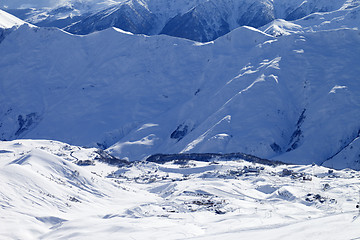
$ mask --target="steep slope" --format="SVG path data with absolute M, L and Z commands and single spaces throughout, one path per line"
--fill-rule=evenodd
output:
M 20 19 L 4 11 L 0 10 L 0 43 L 4 40 L 5 36 L 9 34 L 12 30 L 12 28 L 15 28 L 28 23 L 26 23 Z
M 349 9 L 359 5 L 359 0 L 333 0 L 329 1 L 321 0 L 311 0 L 307 1 L 299 0 L 292 1 L 282 0 L 221 0 L 217 1 L 193 0 L 180 1 L 148 0 L 121 0 L 113 1 L 109 0 L 87 1 L 72 0 L 74 1 L 56 1 L 47 3 L 47 7 L 40 7 L 44 4 L 37 5 L 33 8 L 18 7 L 19 4 L 10 6 L 18 6 L 16 9 L 5 8 L 11 13 L 28 22 L 41 26 L 62 28 L 73 34 L 85 34 L 113 27 L 117 27 L 129 32 L 150 35 L 164 34 L 204 42 L 213 40 L 240 26 L 250 26 L 258 28 L 276 20 L 284 19 L 288 21 L 297 20 L 315 13 L 331 14 L 335 11 Z
M 305 29 L 314 31 L 325 30 L 329 30 L 339 28 L 358 28 L 360 24 L 360 2 L 357 2 L 352 5 L 348 6 L 349 5 L 344 5 L 344 7 L 336 11 L 331 12 L 327 13 L 315 13 L 301 19 L 293 22 L 299 24 Z
M 182 15 L 178 15 L 168 21 L 161 32 L 162 34 L 166 34 L 172 36 L 182 37 L 198 41 L 205 42 L 213 40 L 224 35 L 237 27 L 245 25 L 255 27 L 259 27 L 268 23 L 274 19 L 273 10 L 273 4 L 269 1 L 243 1 L 224 0 L 220 1 L 207 1 L 194 7 L 188 12 Z
M 309 31 L 313 31 L 330 30 L 344 28 L 357 28 L 360 24 L 360 2 L 356 1 L 352 2 L 350 1 L 345 3 L 341 8 L 335 11 L 320 13 L 314 13 L 302 18 L 295 21 L 288 21 L 281 19 L 275 20 L 259 29 L 268 34 L 275 36 L 288 35 L 292 33 L 300 33 Z
M 54 27 L 63 28 L 83 19 L 92 13 L 97 12 L 110 7 L 123 1 L 103 0 L 53 0 L 51 1 L 18 1 L 9 3 L 5 2 L 4 7 L 0 5 L 0 8 L 2 8 L 8 12 L 26 21 L 41 27 Z
M 240 26 L 250 26 L 258 28 L 270 22 L 275 19 L 285 19 L 289 21 L 299 19 L 315 12 L 330 12 L 358 4 L 358 0 L 348 1 L 287 1 L 279 0 L 275 1 L 261 0 L 250 0 L 242 1 L 232 0 L 210 1 L 187 1 L 180 4 L 174 1 L 166 2 L 159 0 L 152 0 L 144 1 L 133 0 L 121 3 L 117 6 L 92 14 L 85 18 L 66 28 L 66 31 L 77 34 L 87 34 L 94 31 L 105 29 L 111 27 L 118 27 L 124 30 L 148 35 L 163 34 L 204 42 L 210 41 L 224 35 L 234 29 Z
M 18 18 L 4 11 L 0 10 L 0 28 L 5 29 L 11 28 L 15 26 L 19 26 L 23 24 L 25 24 L 25 22 Z
M 71 33 L 78 34 L 85 34 L 113 27 L 121 28 L 122 30 L 129 31 L 133 33 L 140 33 L 150 35 L 158 34 L 168 20 L 176 15 L 187 11 L 200 2 L 204 2 L 204 0 L 188 0 L 180 2 L 176 1 L 153 0 L 149 1 L 139 0 L 130 0 L 126 1 L 122 1 L 100 11 L 94 11 L 73 24 L 66 27 L 65 30 Z
M 130 0 L 120 4 L 96 13 L 89 16 L 80 21 L 69 26 L 64 29 L 67 31 L 76 34 L 80 34 L 84 35 L 92 32 L 106 29 L 110 27 L 117 27 L 123 30 L 128 31 L 134 33 L 144 33 L 151 34 L 155 33 L 153 29 L 157 27 L 158 21 L 157 17 L 150 11 L 144 2 L 135 0 Z
M 347 6 L 358 5 L 359 1 L 320 1 L 316 0 L 308 1 L 287 1 L 279 0 L 275 1 L 259 0 L 248 0 L 244 1 L 228 0 L 220 1 L 207 1 L 197 5 L 186 13 L 176 16 L 168 21 L 161 33 L 165 34 L 204 42 L 213 40 L 240 26 L 250 26 L 258 28 L 267 24 L 276 19 L 284 19 L 290 21 L 302 18 L 312 13 L 319 12 L 331 12 Z
M 260 28 L 263 32 L 273 36 L 278 37 L 284 35 L 289 35 L 293 33 L 297 33 L 304 32 L 304 30 L 301 25 L 296 24 L 282 19 L 277 19 L 279 20 L 275 20 L 268 24 Z
M 276 39 L 253 28 L 241 27 L 212 43 L 204 44 L 163 36 L 150 37 L 133 35 L 117 29 L 111 29 L 83 37 L 70 35 L 57 29 L 30 28 L 23 26 L 9 35 L 0 45 L 0 73 L 2 77 L 0 103 L 0 139 L 29 138 L 56 139 L 80 145 L 110 147 L 109 151 L 118 156 L 132 160 L 139 160 L 155 153 L 200 152 L 243 152 L 265 158 L 275 158 L 283 161 L 303 163 L 322 163 L 346 147 L 357 136 L 360 126 L 356 120 L 359 116 L 359 84 L 354 80 L 359 74 L 359 35 L 356 29 L 343 29 L 313 32 L 296 32 Z M 352 167 L 357 168 L 357 154 L 349 156 Z
M 243 152 L 269 158 L 280 154 L 279 160 L 309 163 L 314 162 L 319 164 L 340 150 L 356 137 L 360 126 L 356 120 L 359 116 L 358 84 L 349 76 L 358 71 L 356 65 L 359 60 L 357 56 L 359 48 L 348 48 L 348 46 L 356 46 L 359 39 L 358 31 L 346 30 L 338 30 L 297 36 L 283 37 L 275 42 L 262 46 L 261 50 L 262 62 L 251 61 L 232 79 L 212 94 L 201 97 L 201 90 L 198 99 L 190 101 L 181 108 L 162 118 L 173 119 L 178 123 L 176 127 L 168 128 L 168 132 L 172 132 L 169 139 L 163 144 L 162 140 L 167 138 L 163 134 L 164 124 L 159 124 L 160 120 L 152 120 L 153 125 L 151 130 L 138 130 L 133 132 L 120 143 L 111 148 L 114 153 L 124 156 L 134 154 L 136 157 L 139 150 L 136 146 L 147 145 L 164 145 L 155 151 L 161 152 L 165 150 L 176 152 Z M 353 167 L 360 167 L 354 162 L 359 158 L 354 155 L 350 157 L 354 163 Z M 210 71 L 209 76 L 215 73 Z M 152 137 L 150 142 L 147 137 Z
M 319 12 L 329 12 L 337 10 L 341 8 L 342 6 L 357 2 L 358 4 L 358 0 L 343 0 L 339 1 L 335 0 L 313 0 L 307 1 L 297 0 L 293 1 L 279 0 L 274 2 L 275 8 L 278 8 L 277 13 L 279 17 L 284 19 L 290 21 L 302 18 L 312 13 Z

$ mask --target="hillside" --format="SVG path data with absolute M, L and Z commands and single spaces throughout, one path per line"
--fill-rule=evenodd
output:
M 183 0 L 130 0 L 126 1 L 92 0 L 3 0 L 0 6 L 0 21 L 0 239 L 203 239 L 314 239 L 318 240 L 341 239 L 357 239 L 360 235 L 360 80 L 360 2 L 356 0 L 242 0 Z
M 0 28 L 5 29 L 12 28 L 14 26 L 18 26 L 24 24 L 25 22 L 8 13 L 4 11 L 0 10 Z
M 164 34 L 204 42 L 214 40 L 241 26 L 251 26 L 257 28 L 261 27 L 275 20 L 293 21 L 304 18 L 313 14 L 332 14 L 336 12 L 349 10 L 360 5 L 359 0 L 297 0 L 293 1 L 283 0 L 211 0 L 207 1 L 203 0 L 170 1 L 158 0 L 99 0 L 95 1 L 85 0 L 59 0 L 47 1 L 32 1 L 22 5 L 20 1 L 5 1 L 0 7 L 26 21 L 41 27 L 58 27 L 74 34 L 87 34 L 113 27 L 134 33 L 153 35 Z
M 200 152 L 242 152 L 262 157 L 297 163 L 314 163 L 321 164 L 328 160 L 329 166 L 359 168 L 357 148 L 360 126 L 357 120 L 359 116 L 359 83 L 353 80 L 359 76 L 359 30 L 351 28 L 337 28 L 317 31 L 297 30 L 290 34 L 276 38 L 250 27 L 241 27 L 213 42 L 205 44 L 164 36 L 152 36 L 134 35 L 115 28 L 81 37 L 68 34 L 58 29 L 29 27 L 24 25 L 7 36 L 0 45 L 0 74 L 2 78 L 0 102 L 1 139 L 8 140 L 19 138 L 54 139 L 78 145 L 106 148 L 114 155 L 132 160 L 140 160 L 155 153 Z M 346 152 L 339 165 L 330 163 Z M 344 12 L 355 14 L 359 12 L 356 7 Z
M 0 142 L 0 204 L 1 222 L 0 239 L 92 239 L 104 237 L 109 239 L 216 239 L 220 237 L 228 239 L 248 238 L 257 239 L 313 239 L 315 233 L 317 239 L 353 239 L 360 235 L 358 212 L 355 206 L 358 200 L 359 172 L 347 170 L 336 171 L 317 166 L 272 166 L 250 163 L 240 159 L 229 161 L 218 159 L 208 162 L 191 161 L 185 162 L 171 161 L 163 164 L 148 162 L 142 162 L 114 167 L 102 162 L 96 149 L 86 149 L 54 141 L 17 140 L 9 142 Z M 79 166 L 80 160 L 88 160 L 90 164 Z

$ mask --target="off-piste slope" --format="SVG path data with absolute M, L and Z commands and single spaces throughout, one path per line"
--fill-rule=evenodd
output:
M 357 205 L 360 173 L 352 170 L 333 170 L 313 165 L 266 165 L 252 163 L 239 159 L 226 160 L 221 158 L 211 159 L 207 162 L 190 160 L 186 161 L 170 161 L 162 164 L 153 162 L 138 162 L 113 166 L 105 164 L 97 149 L 86 149 L 55 141 L 35 140 L 0 141 L 0 239 L 92 239 L 96 238 L 119 239 L 216 239 L 220 236 L 233 239 L 241 238 L 264 239 L 302 239 L 311 238 L 317 233 L 316 239 L 353 239 L 360 235 Z
M 28 24 L 28 26 L 33 26 L 12 15 L 4 11 L 0 10 L 0 44 L 7 34 L 11 32 L 14 27 L 14 29 L 24 24 Z
M 6 29 L 11 28 L 15 26 L 19 26 L 25 23 L 25 22 L 18 18 L 4 11 L 0 10 L 0 29 Z
M 323 31 L 295 31 L 289 35 L 276 38 L 250 27 L 241 27 L 215 41 L 204 44 L 165 36 L 153 36 L 133 35 L 117 29 L 110 29 L 85 36 L 71 35 L 56 29 L 23 26 L 9 34 L 0 45 L 0 74 L 1 78 L 0 115 L 0 137 L 4 140 L 23 138 L 55 139 L 79 145 L 99 146 L 120 157 L 138 160 L 155 153 L 200 152 L 243 152 L 265 158 L 273 158 L 289 162 L 321 164 L 326 161 L 330 166 L 359 168 L 357 143 L 360 129 L 359 118 L 359 75 L 360 37 L 358 29 L 343 28 Z

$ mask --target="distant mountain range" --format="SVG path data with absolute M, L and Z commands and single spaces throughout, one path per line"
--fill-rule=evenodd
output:
M 78 145 L 99 147 L 118 157 L 132 160 L 140 160 L 156 153 L 225 153 L 240 152 L 264 158 L 297 163 L 315 163 L 332 167 L 351 167 L 359 170 L 360 140 L 360 87 L 358 79 L 360 75 L 360 37 L 359 30 L 360 8 L 357 1 L 347 1 L 339 7 L 337 2 L 327 1 L 329 9 L 338 9 L 330 12 L 317 12 L 294 21 L 277 19 L 257 29 L 252 27 L 239 27 L 219 38 L 212 42 L 202 43 L 164 35 L 154 36 L 135 35 L 117 28 L 112 28 L 84 36 L 73 35 L 56 28 L 35 27 L 1 11 L 0 23 L 2 27 L 0 50 L 0 139 L 5 140 L 23 138 L 54 139 Z M 108 11 L 109 21 L 111 14 L 117 11 L 129 11 L 139 18 L 127 21 L 118 21 L 133 27 L 132 32 L 156 28 L 133 12 L 133 8 L 149 13 L 147 17 L 155 22 L 162 18 L 149 6 L 127 2 L 88 16 L 98 17 Z M 294 10 L 273 1 L 274 16 L 294 16 Z M 210 8 L 206 1 L 175 17 L 180 20 L 190 12 L 195 16 Z M 310 1 L 303 3 L 301 8 L 311 12 L 315 9 Z M 268 6 L 263 2 L 256 2 L 254 6 Z M 316 1 L 318 9 L 323 10 L 321 1 Z M 213 19 L 225 15 L 210 15 Z M 171 10 L 186 8 L 172 6 Z M 130 24 L 144 21 L 142 25 Z
M 19 8 L 6 8 L 7 11 L 24 20 L 39 26 L 49 26 L 62 28 L 70 33 L 83 35 L 113 27 L 116 27 L 128 32 L 150 35 L 164 34 L 204 42 L 213 40 L 240 26 L 251 26 L 257 28 L 265 25 L 276 19 L 283 19 L 289 21 L 297 20 L 316 12 L 329 12 L 350 7 L 358 6 L 359 2 L 355 0 L 349 1 L 342 0 L 338 1 L 312 0 L 307 1 L 299 0 L 294 1 L 280 0 L 212 0 L 207 1 L 201 0 L 188 0 L 183 2 L 158 0 L 128 0 L 126 1 L 63 1 L 50 7 L 36 8 L 23 8 L 27 5 L 9 5 L 13 6 L 23 6 Z
M 360 137 L 360 0 L 114 0 L 1 0 L 0 6 L 0 80 L 0 239 L 167 239 L 314 239 L 359 239 Z

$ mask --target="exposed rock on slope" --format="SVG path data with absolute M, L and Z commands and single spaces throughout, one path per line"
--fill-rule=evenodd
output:
M 0 73 L 2 80 L 0 102 L 0 139 L 29 138 L 59 139 L 66 142 L 88 146 L 100 146 L 121 158 L 139 160 L 155 153 L 219 152 L 224 153 L 241 152 L 264 158 L 274 158 L 286 162 L 309 163 L 322 163 L 344 149 L 353 141 L 360 128 L 358 121 L 360 88 L 355 78 L 360 75 L 358 65 L 360 55 L 358 30 L 346 28 L 315 32 L 304 29 L 276 38 L 250 27 L 239 28 L 211 43 L 205 44 L 163 36 L 150 37 L 130 34 L 117 29 L 110 29 L 83 37 L 71 35 L 59 30 L 23 26 L 9 34 L 0 45 Z M 347 151 L 347 165 L 358 162 L 356 152 Z M 343 13 L 356 12 L 356 8 L 343 10 Z M 345 17 L 343 25 L 347 24 Z

